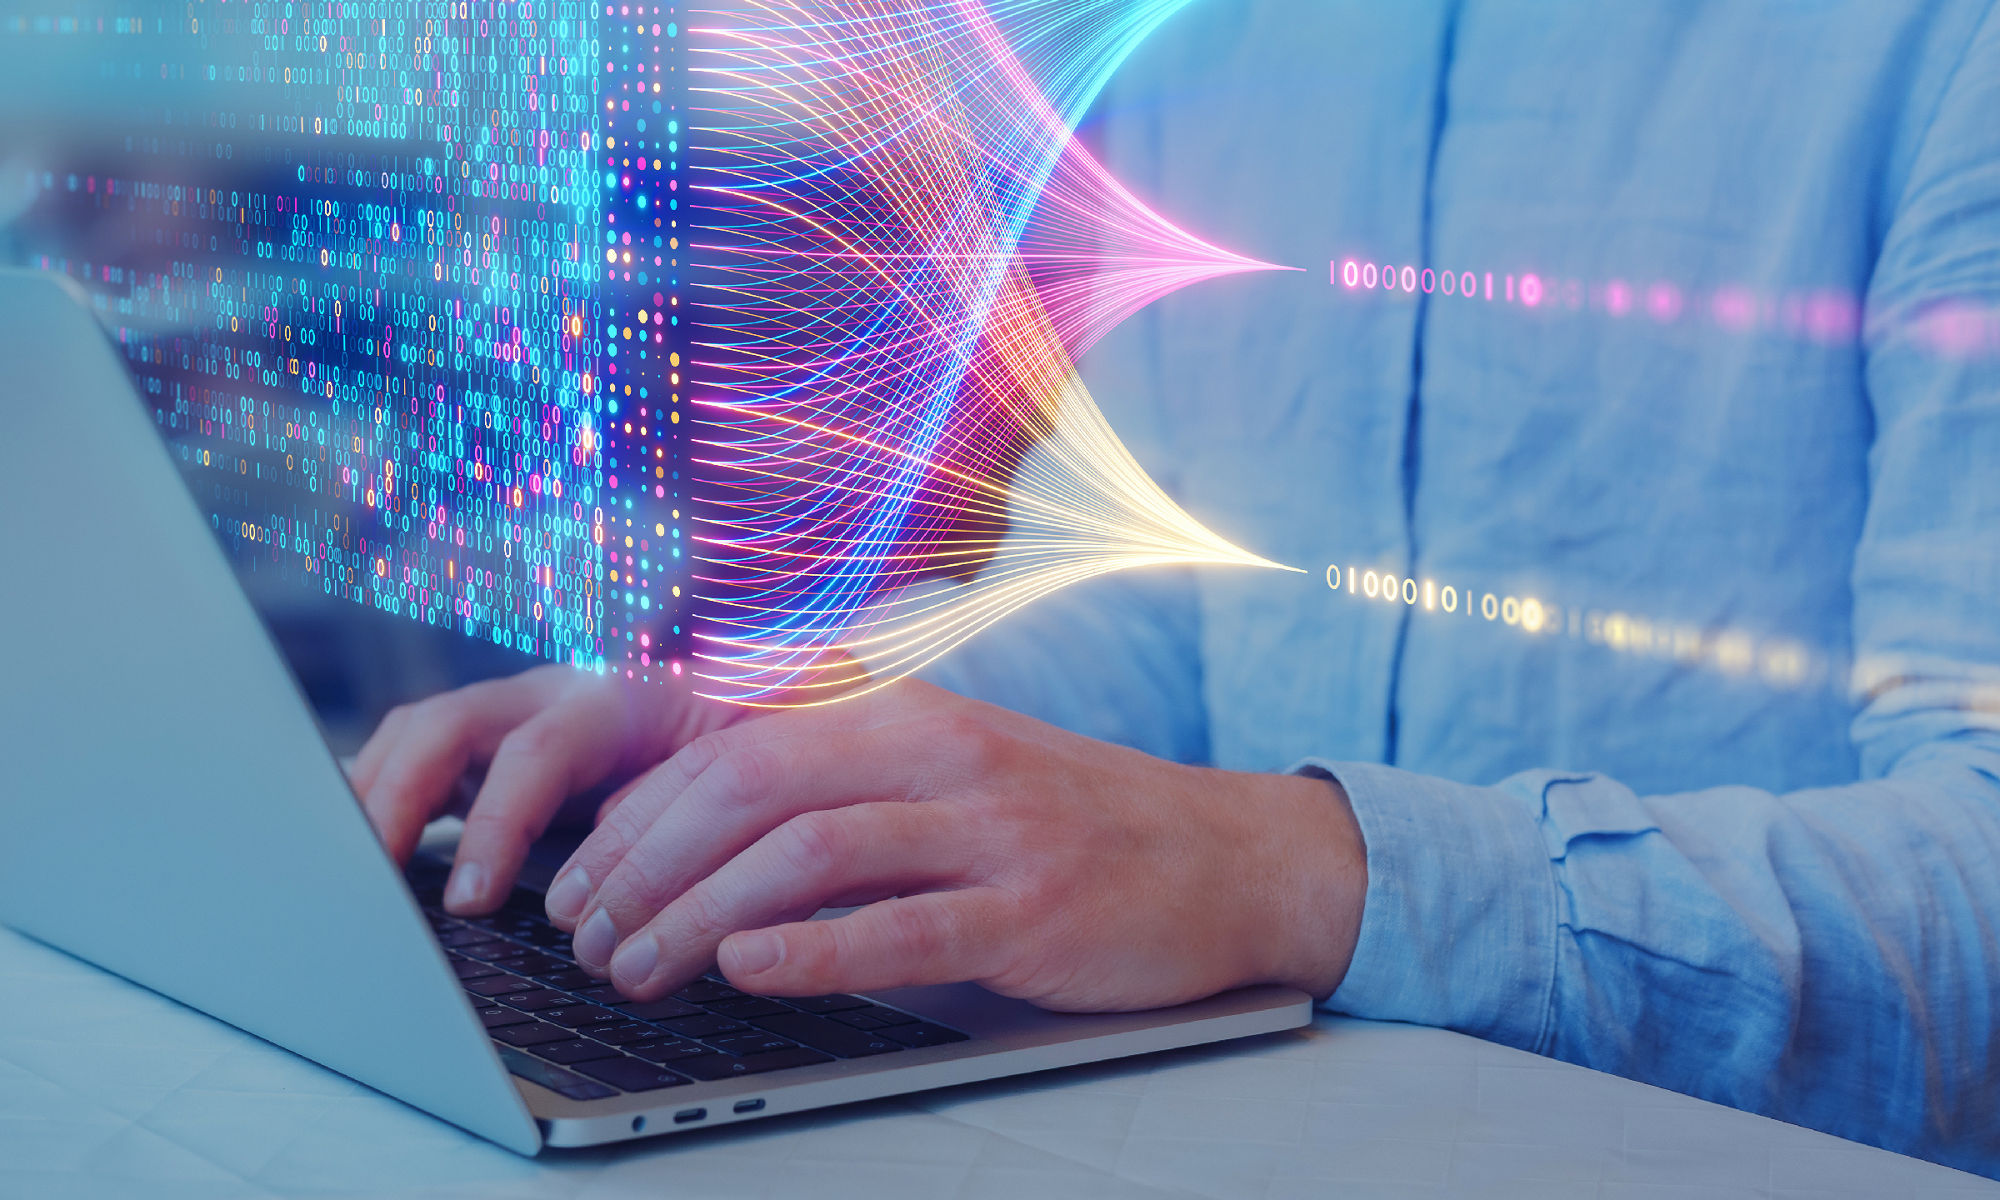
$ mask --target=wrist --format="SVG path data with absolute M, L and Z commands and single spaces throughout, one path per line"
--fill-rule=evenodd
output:
M 1367 856 L 1362 834 L 1342 784 L 1330 777 L 1297 775 L 1257 776 L 1272 798 L 1263 845 L 1271 894 L 1267 898 L 1269 934 L 1257 981 L 1295 986 L 1321 1001 L 1337 989 L 1346 974 L 1358 940 L 1368 882 Z

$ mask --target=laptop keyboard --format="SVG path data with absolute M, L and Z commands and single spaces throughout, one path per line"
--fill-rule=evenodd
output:
M 446 868 L 422 862 L 409 870 L 411 884 L 427 919 L 511 1073 L 572 1099 L 589 1100 L 876 1055 L 967 1040 L 966 1034 L 853 995 L 776 998 L 742 993 L 712 972 L 665 998 L 636 1004 L 579 968 L 569 954 L 570 936 L 546 920 L 542 895 L 521 887 L 492 915 L 460 919 L 440 906 Z

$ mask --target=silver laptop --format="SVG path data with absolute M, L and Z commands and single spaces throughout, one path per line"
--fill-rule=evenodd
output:
M 573 970 L 565 941 L 541 922 L 539 896 L 525 890 L 493 917 L 461 923 L 436 908 L 435 868 L 402 873 L 381 849 L 294 682 L 131 387 L 119 356 L 73 291 L 50 276 L 0 272 L 0 814 L 0 921 L 521 1153 L 703 1128 L 907 1092 L 1293 1028 L 1310 1021 L 1310 998 L 1291 988 L 1257 987 L 1162 1011 L 1094 1016 L 1055 1015 L 968 985 L 796 1000 L 746 996 L 709 977 L 655 1006 L 631 1006 Z

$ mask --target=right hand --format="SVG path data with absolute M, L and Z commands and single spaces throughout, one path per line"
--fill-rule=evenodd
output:
M 463 777 L 485 773 L 470 807 L 443 903 L 461 916 L 489 912 L 506 898 L 534 840 L 560 816 L 585 817 L 571 802 L 590 793 L 613 792 L 594 815 L 601 817 L 637 778 L 696 738 L 734 724 L 758 710 L 695 697 L 688 678 L 677 677 L 665 685 L 601 677 L 556 664 L 440 694 L 390 711 L 363 748 L 349 771 L 351 783 L 389 853 L 400 863 L 409 860 L 427 823 L 452 807 Z

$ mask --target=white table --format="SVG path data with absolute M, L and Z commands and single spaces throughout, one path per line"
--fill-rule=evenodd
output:
M 812 1200 L 900 1200 L 905 1197 L 1503 1197 L 1934 1197 L 2000 1196 L 2000 1184 L 1443 1031 L 1324 1018 L 1305 1031 L 598 1150 L 519 1158 L 223 1024 L 0 928 L 0 1197 L 256 1197 L 302 1195 L 465 1197 L 808 1197 Z

